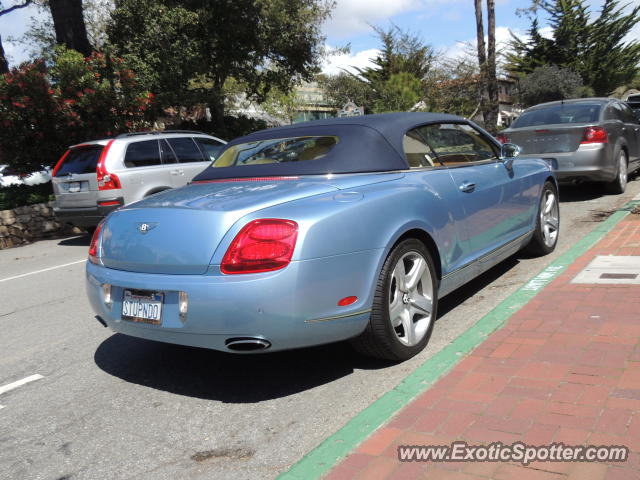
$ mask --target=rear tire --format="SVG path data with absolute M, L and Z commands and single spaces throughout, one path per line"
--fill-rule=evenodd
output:
M 548 181 L 544 183 L 536 219 L 536 226 L 532 237 L 529 243 L 524 250 L 528 253 L 534 256 L 544 256 L 554 251 L 558 240 L 560 225 L 560 216 L 558 200 L 558 192 L 556 187 L 552 182 Z
M 613 182 L 607 183 L 605 187 L 608 193 L 613 194 L 621 194 L 625 192 L 628 180 L 628 161 L 626 153 L 623 149 L 620 148 L 616 157 L 617 167 L 616 179 Z
M 391 251 L 384 264 L 377 282 L 370 321 L 363 333 L 351 341 L 354 348 L 359 352 L 365 355 L 393 361 L 404 361 L 422 351 L 429 341 L 437 314 L 437 282 L 435 265 L 429 251 L 421 241 L 414 239 L 408 239 L 401 242 Z

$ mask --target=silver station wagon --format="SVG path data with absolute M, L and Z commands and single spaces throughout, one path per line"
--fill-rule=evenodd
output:
M 521 156 L 551 158 L 557 179 L 561 182 L 580 181 L 585 180 L 605 183 L 609 193 L 619 194 L 625 192 L 628 174 L 640 168 L 640 125 L 632 109 L 626 104 L 614 98 L 585 98 L 545 103 L 529 108 L 507 129 L 496 137 L 503 143 L 515 143 L 521 148 Z
M 104 139 L 71 146 L 59 160 L 52 173 L 53 188 L 56 199 L 55 215 L 61 220 L 79 227 L 94 228 L 107 214 L 123 205 L 137 201 L 156 193 L 173 188 L 184 186 L 216 159 L 227 142 L 202 133 L 189 131 L 165 131 L 161 132 L 143 132 L 124 134 L 112 139 Z

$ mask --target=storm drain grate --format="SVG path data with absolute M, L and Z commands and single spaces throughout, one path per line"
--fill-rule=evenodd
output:
M 571 283 L 590 284 L 640 284 L 640 256 L 596 256 L 587 267 L 576 275 Z
M 602 279 L 636 279 L 638 276 L 638 274 L 622 273 L 602 273 L 599 278 Z

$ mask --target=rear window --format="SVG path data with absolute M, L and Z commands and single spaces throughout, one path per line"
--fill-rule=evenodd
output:
M 300 162 L 319 159 L 325 156 L 340 140 L 335 136 L 309 136 L 307 137 L 293 137 L 274 139 L 269 139 L 235 145 L 229 148 L 216 160 L 212 162 L 212 167 L 223 167 L 278 163 L 293 162 Z
M 104 147 L 101 145 L 93 145 L 89 146 L 77 147 L 69 150 L 62 164 L 56 172 L 57 177 L 73 174 L 82 174 L 95 173 L 98 160 Z
M 594 123 L 599 120 L 601 105 L 597 104 L 565 104 L 563 105 L 556 105 L 524 112 L 512 125 L 511 128 L 518 128 L 554 124 Z

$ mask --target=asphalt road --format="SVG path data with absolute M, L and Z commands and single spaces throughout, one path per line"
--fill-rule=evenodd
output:
M 466 329 L 632 197 L 640 193 L 640 179 L 630 183 L 625 196 L 603 196 L 598 188 L 586 186 L 565 188 L 561 193 L 561 238 L 553 255 L 537 259 L 515 256 L 441 301 L 439 317 L 429 347 L 410 361 L 395 366 L 357 356 L 344 344 L 256 356 L 235 356 L 212 351 L 161 344 L 113 334 L 95 321 L 85 296 L 83 271 L 88 241 L 86 237 L 43 241 L 24 247 L 0 251 L 0 406 L 0 475 L 1 479 L 160 479 L 191 478 L 242 479 L 271 478 L 283 471 L 377 398 L 398 384 L 406 375 Z M 35 374 L 44 377 L 4 393 L 1 387 Z

